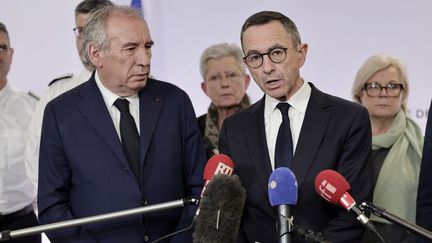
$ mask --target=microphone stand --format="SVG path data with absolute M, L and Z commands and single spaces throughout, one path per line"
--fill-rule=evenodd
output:
M 375 215 L 381 218 L 383 218 L 407 230 L 416 234 L 424 237 L 430 240 L 432 240 L 432 232 L 428 231 L 425 229 L 409 222 L 395 215 L 388 212 L 383 208 L 377 206 L 369 202 L 364 202 L 360 205 L 364 210 L 368 210 L 370 211 Z
M 192 204 L 198 204 L 198 199 L 192 197 L 183 199 L 151 205 L 132 209 L 125 210 L 109 213 L 86 217 L 42 225 L 21 229 L 10 231 L 11 230 L 2 231 L 0 235 L 0 242 L 31 235 L 61 229 L 68 227 L 77 226 L 109 220 L 130 216 L 149 213 L 169 209 L 181 207 Z

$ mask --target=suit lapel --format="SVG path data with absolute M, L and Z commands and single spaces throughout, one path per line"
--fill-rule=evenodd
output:
M 318 150 L 330 119 L 329 115 L 323 109 L 330 104 L 326 104 L 324 97 L 321 94 L 311 83 L 312 91 L 301 130 L 295 153 L 293 161 L 292 169 L 296 177 L 299 189 L 304 182 L 313 163 L 314 158 Z
M 122 162 L 125 167 L 128 167 L 128 163 L 125 156 L 123 152 L 121 143 L 116 131 L 110 115 L 106 107 L 106 105 L 94 79 L 94 72 L 89 81 L 82 85 L 80 92 L 83 101 L 77 104 L 82 113 L 86 118 L 102 139 L 108 146 L 119 160 Z
M 272 171 L 272 169 L 267 146 L 265 130 L 264 119 L 264 106 L 265 102 L 263 98 L 255 104 L 248 112 L 249 116 L 247 121 L 243 122 L 244 126 L 244 132 L 246 139 L 247 148 L 250 152 L 252 161 L 252 165 L 260 182 L 258 184 L 262 185 L 262 189 L 267 196 L 268 191 L 267 187 L 268 183 L 268 179 Z
M 141 156 L 140 154 L 141 162 L 141 166 L 143 166 L 146 157 L 147 151 L 151 142 L 154 131 L 160 114 L 163 101 L 163 97 L 159 93 L 154 84 L 155 80 L 149 79 L 145 88 L 141 90 L 139 95 L 140 103 L 140 146 Z

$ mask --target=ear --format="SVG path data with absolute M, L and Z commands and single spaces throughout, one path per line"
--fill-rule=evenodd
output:
M 12 60 L 13 55 L 14 51 L 14 49 L 12 48 L 10 48 L 10 59 Z
M 298 61 L 299 67 L 301 67 L 303 66 L 305 62 L 308 49 L 308 44 L 304 43 L 300 44 L 299 44 L 297 48 L 298 48 Z
M 207 95 L 207 86 L 205 81 L 204 80 L 201 84 L 201 88 L 206 95 Z
M 245 81 L 244 79 L 245 83 L 245 89 L 246 91 L 250 83 L 250 79 L 251 79 L 249 74 L 245 74 L 245 79 L 244 77 Z
M 98 48 L 95 47 L 94 43 L 90 43 L 89 45 L 88 52 L 89 57 L 91 62 L 92 62 L 94 66 L 99 68 L 103 66 L 102 65 L 101 52 Z

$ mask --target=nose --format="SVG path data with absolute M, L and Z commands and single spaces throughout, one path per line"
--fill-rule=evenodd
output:
M 151 55 L 151 49 L 148 49 L 144 47 L 140 47 L 138 51 L 137 50 L 136 60 L 135 58 L 136 65 L 145 67 L 150 65 Z
M 386 87 L 380 87 L 380 90 L 379 97 L 387 97 L 388 96 L 387 89 Z
M 261 58 L 263 58 L 263 62 L 262 66 L 263 70 L 264 73 L 269 74 L 273 72 L 274 70 L 274 64 L 270 59 L 268 55 L 265 55 Z
M 229 87 L 230 80 L 229 79 L 227 75 L 221 75 L 221 86 L 224 88 Z

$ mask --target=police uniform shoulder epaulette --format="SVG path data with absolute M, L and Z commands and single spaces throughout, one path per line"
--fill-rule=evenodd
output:
M 69 73 L 64 75 L 63 75 L 56 78 L 51 81 L 48 85 L 49 86 L 56 82 L 60 80 L 72 78 L 73 74 L 74 73 Z
M 37 100 L 38 102 L 40 99 L 40 97 L 31 91 L 28 91 L 27 94 L 31 97 Z

